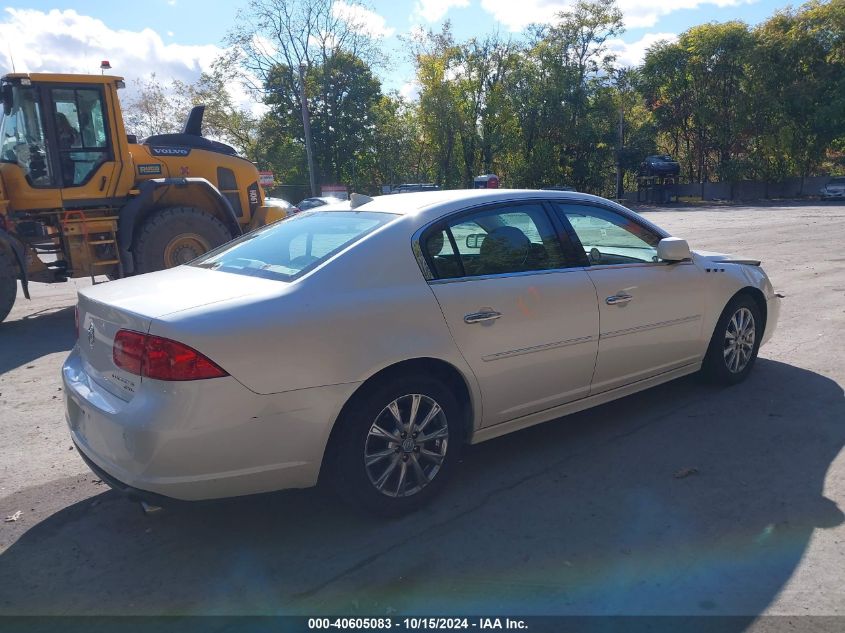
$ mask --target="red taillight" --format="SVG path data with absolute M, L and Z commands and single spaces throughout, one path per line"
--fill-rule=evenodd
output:
M 128 330 L 119 330 L 115 337 L 113 347 L 113 359 L 116 366 L 130 373 L 163 381 L 187 381 L 228 376 L 226 372 L 206 357 L 195 350 L 181 343 L 164 338 Z
M 127 330 L 119 330 L 116 335 L 113 344 L 113 360 L 115 365 L 123 370 L 136 375 L 142 375 L 146 341 L 147 335 L 138 332 Z

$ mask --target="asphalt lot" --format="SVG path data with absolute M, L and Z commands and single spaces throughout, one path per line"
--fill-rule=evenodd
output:
M 697 247 L 762 259 L 776 289 L 786 294 L 778 330 L 747 383 L 726 390 L 704 385 L 692 376 L 604 406 L 470 448 L 446 493 L 424 512 L 387 523 L 356 514 L 322 490 L 300 491 L 195 506 L 149 517 L 95 480 L 71 446 L 63 418 L 59 366 L 72 344 L 75 283 L 33 287 L 33 301 L 20 299 L 7 323 L 0 324 L 0 519 L 21 510 L 19 521 L 0 524 L 0 614 L 524 614 L 734 614 L 845 615 L 845 364 L 845 206 L 836 203 L 786 205 L 645 209 L 644 215 Z M 697 471 L 683 479 L 673 476 L 684 468 Z

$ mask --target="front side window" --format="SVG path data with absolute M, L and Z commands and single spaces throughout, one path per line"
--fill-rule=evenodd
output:
M 68 89 L 53 89 L 54 115 L 62 175 L 63 186 L 69 187 L 82 185 L 90 178 L 99 166 L 109 158 L 108 143 L 101 92 L 94 88 Z
M 330 212 L 317 210 L 300 214 L 251 233 L 211 251 L 189 265 L 220 271 L 285 281 L 292 281 L 330 258 L 334 255 L 395 218 L 394 214 L 384 213 L 345 211 Z
M 660 236 L 620 214 L 606 209 L 575 204 L 555 203 L 558 212 L 571 226 L 580 241 L 591 265 L 625 264 L 647 262 L 657 262 L 657 246 L 660 240 Z
M 501 206 L 462 216 L 426 234 L 423 250 L 429 257 L 437 277 L 443 279 L 465 276 L 477 276 L 535 271 L 559 268 L 566 266 L 557 236 L 542 204 L 526 204 Z
M 0 124 L 0 161 L 16 164 L 22 169 L 28 183 L 35 187 L 50 187 L 53 180 L 50 157 L 43 127 L 42 113 L 36 88 L 14 85 L 6 88 L 11 91 L 11 108 L 8 115 L 4 115 Z

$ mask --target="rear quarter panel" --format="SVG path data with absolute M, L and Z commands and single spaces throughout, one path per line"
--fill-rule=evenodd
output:
M 365 238 L 333 260 L 291 284 L 280 284 L 286 287 L 280 296 L 256 300 L 247 298 L 166 315 L 154 320 L 149 332 L 187 343 L 204 353 L 250 389 L 262 395 L 325 385 L 361 382 L 393 363 L 423 357 L 441 359 L 453 365 L 463 374 L 477 402 L 477 389 L 472 373 L 455 346 L 438 305 L 413 256 L 410 238 L 414 221 L 404 217 Z

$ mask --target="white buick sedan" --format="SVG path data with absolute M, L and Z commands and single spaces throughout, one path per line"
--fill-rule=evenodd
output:
M 697 251 L 626 208 L 604 199 L 568 191 L 471 190 L 416 193 L 353 200 L 351 205 L 314 210 L 251 233 L 177 268 L 87 288 L 78 293 L 78 343 L 63 366 L 68 421 L 73 440 L 89 466 L 112 486 L 146 501 L 207 499 L 313 486 L 321 476 L 333 481 L 344 496 L 369 509 L 391 515 L 416 508 L 443 487 L 455 466 L 461 447 L 564 416 L 697 371 L 726 385 L 740 382 L 751 372 L 760 345 L 773 335 L 780 303 L 758 262 Z

